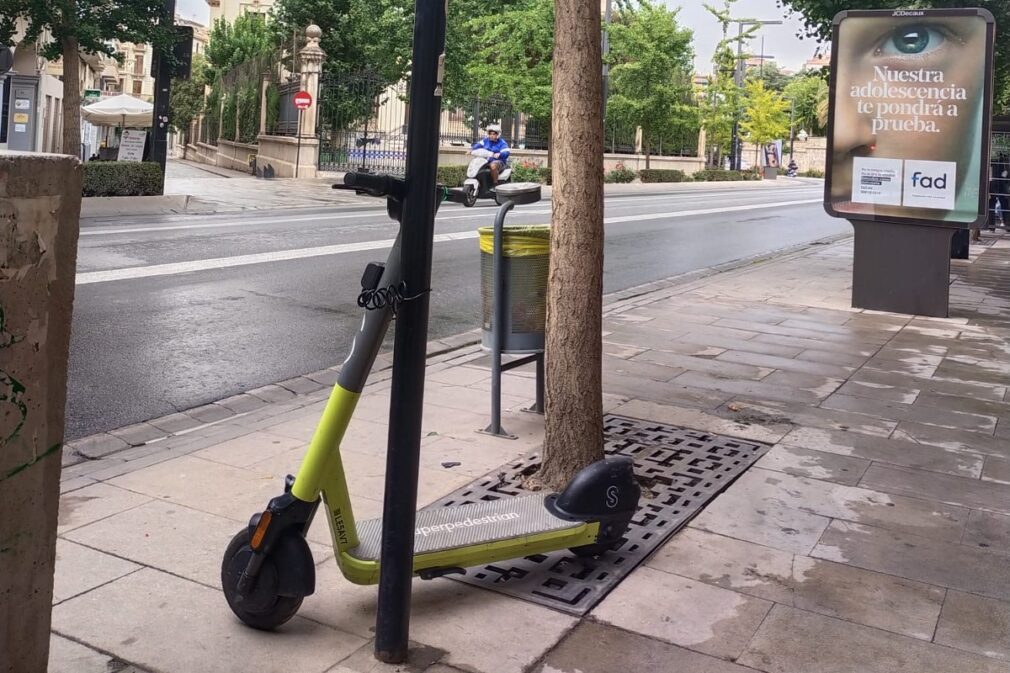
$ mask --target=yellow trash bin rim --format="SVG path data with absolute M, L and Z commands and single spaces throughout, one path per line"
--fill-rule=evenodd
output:
M 550 225 L 545 224 L 537 225 L 507 225 L 503 227 L 503 256 L 510 257 L 549 256 L 550 245 L 549 241 L 550 233 Z M 480 249 L 482 253 L 493 254 L 494 236 L 494 226 L 486 226 L 478 229 Z

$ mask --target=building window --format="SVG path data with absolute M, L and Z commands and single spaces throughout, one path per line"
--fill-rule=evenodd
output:
M 144 75 L 144 54 L 136 54 L 134 63 L 133 75 Z
M 143 80 L 134 80 L 133 83 L 133 95 L 141 95 L 143 92 Z
M 118 81 L 118 92 L 121 93 L 125 93 L 125 82 L 124 78 L 120 78 Z

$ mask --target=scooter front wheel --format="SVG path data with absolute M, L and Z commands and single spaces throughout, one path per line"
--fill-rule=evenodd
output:
M 269 556 L 265 559 L 252 590 L 243 595 L 238 592 L 238 583 L 253 553 L 250 545 L 251 537 L 247 527 L 234 536 L 227 548 L 223 559 L 221 572 L 222 586 L 228 605 L 239 619 L 250 627 L 261 630 L 272 630 L 288 621 L 295 615 L 303 601 L 303 596 L 282 596 L 278 594 L 279 574 L 282 571 Z
M 467 207 L 473 207 L 477 203 L 478 197 L 477 190 L 471 186 L 469 186 L 464 188 L 465 196 L 464 205 Z

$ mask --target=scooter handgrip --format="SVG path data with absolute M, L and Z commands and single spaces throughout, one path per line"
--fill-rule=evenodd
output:
M 351 187 L 372 193 L 377 196 L 387 195 L 394 192 L 396 180 L 387 175 L 381 174 L 374 174 L 355 172 L 347 172 L 344 177 L 344 184 Z

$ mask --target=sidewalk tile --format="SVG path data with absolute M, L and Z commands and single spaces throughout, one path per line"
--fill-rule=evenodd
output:
M 889 529 L 909 532 L 936 539 L 956 541 L 960 539 L 968 517 L 967 509 L 896 495 L 888 495 L 872 490 L 791 476 L 758 468 L 752 468 L 734 483 L 709 509 L 722 504 L 722 500 L 746 503 L 754 509 L 777 506 L 833 519 L 840 519 L 884 527 Z M 732 513 L 723 505 L 720 509 L 728 516 Z
M 204 424 L 204 422 L 197 419 L 184 413 L 174 413 L 169 415 L 147 421 L 151 425 L 169 434 L 177 433 L 182 431 L 189 430 Z
M 890 335 L 883 335 L 877 330 L 870 331 L 846 329 L 839 333 L 831 333 L 819 330 L 790 327 L 784 323 L 774 326 L 733 319 L 725 319 L 714 323 L 714 326 L 756 332 L 763 336 L 770 335 L 819 341 L 823 344 L 834 348 L 837 344 L 841 349 L 854 346 L 862 350 L 866 344 L 880 345 L 886 342 Z
M 975 478 L 980 476 L 985 458 L 976 454 L 949 450 L 931 445 L 867 435 L 861 433 L 801 427 L 790 432 L 782 441 L 783 445 L 797 447 L 884 463 Z
M 892 433 L 898 423 L 864 414 L 826 409 L 802 404 L 797 404 L 769 401 L 755 401 L 749 396 L 740 396 L 727 405 L 733 413 L 732 417 L 776 419 L 780 422 L 789 424 L 790 430 L 797 426 L 807 426 L 829 430 L 850 431 L 863 434 L 886 437 Z
M 860 413 L 887 419 L 916 422 L 955 429 L 982 433 L 991 435 L 995 429 L 997 419 L 991 416 L 963 413 L 930 407 L 904 405 L 878 400 L 872 400 L 835 393 L 821 403 L 822 408 Z
M 184 456 L 117 477 L 110 484 L 168 502 L 175 503 L 243 523 L 247 521 L 252 513 L 262 510 L 269 500 L 282 492 L 283 484 L 278 478 L 261 470 L 249 470 L 233 467 L 191 456 Z
M 763 383 L 778 385 L 808 391 L 820 398 L 826 397 L 837 390 L 844 382 L 844 378 L 835 378 L 814 374 L 786 371 L 777 371 L 762 380 Z
M 521 673 L 542 656 L 578 621 L 574 618 L 549 609 L 445 579 L 430 581 L 414 579 L 412 593 L 411 640 L 448 652 L 440 662 L 478 673 Z M 377 586 L 355 586 L 342 577 L 334 560 L 317 567 L 316 593 L 304 601 L 300 615 L 340 630 L 368 638 L 374 636 Z M 488 642 L 493 633 L 494 643 Z
M 1010 446 L 1003 440 L 979 433 L 969 433 L 962 430 L 921 423 L 903 421 L 898 423 L 893 435 L 894 438 L 928 445 L 937 446 L 954 451 L 1002 457 L 1010 456 Z
M 726 393 L 737 396 L 765 400 L 806 404 L 814 404 L 832 391 L 825 391 L 821 394 L 791 387 L 766 383 L 760 381 L 727 379 L 690 371 L 674 379 L 675 383 Z
M 932 639 L 944 594 L 942 588 L 781 551 L 689 528 L 677 535 L 648 562 L 648 566 L 776 602 L 926 640 Z
M 218 401 L 215 403 L 230 410 L 237 414 L 250 412 L 261 408 L 267 404 L 267 402 L 250 394 L 243 393 L 238 395 L 232 396 Z
M 812 348 L 803 350 L 794 357 L 798 360 L 852 368 L 861 367 L 866 361 L 866 356 L 834 351 L 828 351 L 821 349 Z
M 241 624 L 231 612 L 221 592 L 153 569 L 144 569 L 57 606 L 52 610 L 54 630 L 141 666 L 165 673 L 232 673 L 245 670 L 323 672 L 362 646 L 367 640 L 297 617 L 273 634 L 257 631 Z
M 408 644 L 408 660 L 403 664 L 386 664 L 376 659 L 374 654 L 375 648 L 375 641 L 370 641 L 326 673 L 431 673 L 436 662 L 444 656 L 445 652 L 411 640 Z
M 1007 370 L 991 371 L 972 365 L 961 364 L 947 359 L 936 369 L 935 376 L 939 378 L 965 382 L 974 382 L 989 383 L 999 385 L 1005 385 L 1010 375 Z
M 177 504 L 156 500 L 144 505 L 70 532 L 66 538 L 157 569 L 215 588 L 220 586 L 221 558 L 230 540 L 242 528 L 243 524 Z M 326 551 L 320 546 L 316 551 L 317 555 Z
M 257 431 L 241 437 L 227 441 L 194 453 L 193 456 L 219 463 L 236 467 L 248 467 L 256 463 L 292 449 L 303 445 L 302 441 L 266 431 Z
M 990 401 L 1002 401 L 1008 389 L 1004 386 L 982 383 L 975 383 L 945 380 L 901 374 L 890 373 L 864 367 L 852 375 L 852 381 L 873 383 L 917 390 L 924 392 L 933 392 Z
M 982 479 L 1003 484 L 1010 484 L 1010 460 L 991 456 L 986 458 L 985 465 L 982 474 Z
M 604 356 L 603 360 L 602 369 L 604 380 L 611 374 L 615 374 L 638 379 L 665 382 L 683 373 L 687 369 L 663 365 L 651 360 L 646 356 L 633 359 L 626 359 L 610 356 Z M 668 357 L 672 354 L 663 354 Z
M 140 569 L 141 566 L 65 539 L 57 539 L 53 597 L 54 604 L 61 602 L 91 590 Z
M 470 366 L 459 366 L 426 375 L 426 381 L 459 386 L 468 386 L 488 379 L 490 375 L 488 370 L 483 368 Z
M 638 673 L 682 671 L 686 673 L 744 673 L 751 670 L 729 662 L 619 629 L 591 622 L 583 622 L 577 627 L 534 669 L 533 673 L 554 673 L 573 671 L 584 673 L 611 673 L 622 671 Z
M 872 465 L 863 477 L 861 486 L 885 492 L 925 499 L 975 509 L 987 510 L 1010 514 L 1010 486 L 981 480 L 894 466 Z
M 847 378 L 855 368 L 783 357 L 764 354 L 730 350 L 718 355 L 715 360 L 744 364 L 790 372 L 835 378 Z
M 1010 516 L 992 512 L 972 510 L 969 517 L 962 543 L 976 548 L 1010 555 Z
M 704 410 L 717 408 L 730 398 L 729 394 L 716 391 L 704 390 L 680 384 L 674 381 L 664 383 L 611 373 L 604 373 L 603 386 L 605 391 L 631 398 Z
M 748 353 L 763 354 L 782 357 L 796 357 L 803 350 L 800 348 L 773 344 L 737 337 L 729 337 L 713 334 L 706 334 L 698 332 L 690 332 L 664 350 L 691 355 L 705 356 L 710 354 L 703 352 L 690 352 L 694 350 L 709 348 L 718 348 L 728 350 L 734 350 Z
M 116 670 L 113 658 L 108 655 L 53 633 L 50 639 L 49 659 L 47 673 L 109 673 Z
M 929 391 L 920 395 L 915 404 L 919 405 L 961 412 L 1001 417 L 1010 414 L 1010 404 L 1000 401 L 981 400 L 973 398 Z
M 771 673 L 950 673 L 956 672 L 989 673 L 1007 673 L 1006 664 L 914 639 L 784 606 L 776 606 L 738 662 Z
M 122 439 L 132 446 L 139 446 L 151 441 L 165 436 L 165 432 L 146 422 L 142 422 L 114 430 L 110 430 L 109 433 Z
M 109 433 L 101 433 L 68 443 L 68 447 L 77 454 L 87 459 L 96 460 L 131 447 L 130 443 L 124 439 Z
M 977 653 L 989 657 L 1010 661 L 1010 603 L 951 590 L 947 594 L 936 632 L 935 642 L 952 647 Z
M 1010 599 L 1010 586 L 1007 582 L 1006 557 L 965 545 L 940 541 L 905 533 L 835 520 L 824 533 L 812 556 L 926 583 L 1006 600 Z
M 647 567 L 641 567 L 629 576 L 590 613 L 597 619 L 633 632 L 656 638 L 703 653 L 731 660 L 737 657 L 758 628 L 772 606 L 770 602 L 694 581 Z
M 860 381 L 848 381 L 839 388 L 838 392 L 845 395 L 909 404 L 914 403 L 919 396 L 921 391 L 917 389 L 900 387 L 876 383 Z
M 869 460 L 856 458 L 780 444 L 774 447 L 759 460 L 756 466 L 765 469 L 782 472 L 795 476 L 824 480 L 851 486 L 856 486 L 870 464 Z
M 197 419 L 202 423 L 214 423 L 234 416 L 235 414 L 231 409 L 214 403 L 186 410 L 185 414 Z
M 71 530 L 143 504 L 150 501 L 152 497 L 103 483 L 96 484 L 74 491 L 60 498 L 58 534 L 62 535 Z
M 763 343 L 795 348 L 804 351 L 822 351 L 829 348 L 829 352 L 839 353 L 850 356 L 859 356 L 865 358 L 872 356 L 876 350 L 874 347 L 867 347 L 857 342 L 837 343 L 826 343 L 822 340 L 817 338 L 803 338 L 773 334 L 759 334 L 754 340 Z
M 716 359 L 697 357 L 655 350 L 650 350 L 634 358 L 632 362 L 643 361 L 668 368 L 672 371 L 678 371 L 700 372 L 722 377 L 747 379 L 757 381 L 763 379 L 775 370 L 770 368 L 727 362 Z
M 764 425 L 759 425 L 740 422 L 695 410 L 659 404 L 641 400 L 632 400 L 614 409 L 614 414 L 670 424 L 685 428 L 767 443 L 774 443 L 779 440 L 792 429 L 791 425 L 784 423 L 775 423 Z

